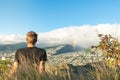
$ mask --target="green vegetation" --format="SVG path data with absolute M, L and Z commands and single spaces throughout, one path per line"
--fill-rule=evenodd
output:
M 118 39 L 113 37 L 109 34 L 110 35 L 99 35 L 99 36 L 101 39 L 101 41 L 100 41 L 98 46 L 96 47 L 101 50 L 102 50 L 105 62 L 106 62 L 109 67 L 115 68 L 120 67 L 120 45 Z
M 95 63 L 89 63 L 85 65 L 75 66 L 74 66 L 71 64 L 62 63 L 59 65 L 55 66 L 46 64 L 46 72 L 45 72 L 41 74 L 39 74 L 35 71 L 30 69 L 29 71 L 20 71 L 17 75 L 19 76 L 15 77 L 17 76 L 11 77 L 11 78 L 7 76 L 11 68 L 10 66 L 6 66 L 6 67 L 0 70 L 0 80 L 14 80 L 16 78 L 18 80 L 119 80 L 120 76 L 119 75 L 120 73 L 118 68 L 118 70 L 114 70 L 110 68 L 107 66 L 106 65 L 104 62 L 97 62 Z M 7 65 L 6 63 L 10 64 L 9 62 L 5 61 L 4 60 L 3 65 Z

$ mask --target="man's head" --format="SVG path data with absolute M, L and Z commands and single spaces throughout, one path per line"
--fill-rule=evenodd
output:
M 37 41 L 37 33 L 33 32 L 35 31 L 31 31 L 27 33 L 26 36 L 26 40 L 28 44 L 35 44 Z

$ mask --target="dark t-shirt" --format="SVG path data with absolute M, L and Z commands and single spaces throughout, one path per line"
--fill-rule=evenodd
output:
M 22 48 L 17 50 L 15 56 L 15 62 L 16 60 L 19 64 L 20 65 L 24 66 L 22 67 L 28 66 L 35 67 L 39 65 L 40 61 L 47 61 L 47 58 L 46 51 L 43 49 L 35 47 L 25 47 L 27 48 Z

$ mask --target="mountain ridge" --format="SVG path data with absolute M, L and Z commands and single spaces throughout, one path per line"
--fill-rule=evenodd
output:
M 58 54 L 72 52 L 81 50 L 84 49 L 77 46 L 75 47 L 71 46 L 73 45 L 67 44 L 62 44 L 60 45 L 61 44 L 57 45 L 47 46 L 49 47 L 45 46 L 47 47 L 42 46 L 39 44 L 38 44 L 35 46 L 46 49 L 47 50 L 49 50 L 47 52 L 53 54 Z M 16 44 L 10 44 L 0 45 L 0 52 L 7 53 L 11 52 L 15 52 L 17 49 L 27 47 L 27 44 L 24 42 Z M 51 52 L 49 52 L 49 51 L 50 51 Z

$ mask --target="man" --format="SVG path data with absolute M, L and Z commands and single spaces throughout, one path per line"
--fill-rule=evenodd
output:
M 37 34 L 35 32 L 31 31 L 29 32 L 28 32 L 26 36 L 27 46 L 26 48 L 22 48 L 17 50 L 15 54 L 15 60 L 12 70 L 10 72 L 10 76 L 14 75 L 17 71 L 19 68 L 20 72 L 21 70 L 24 71 L 31 70 L 29 68 L 33 69 L 31 68 L 33 68 L 40 73 L 45 71 L 45 63 L 47 60 L 47 58 L 46 51 L 43 49 L 35 47 L 35 45 L 37 41 Z

